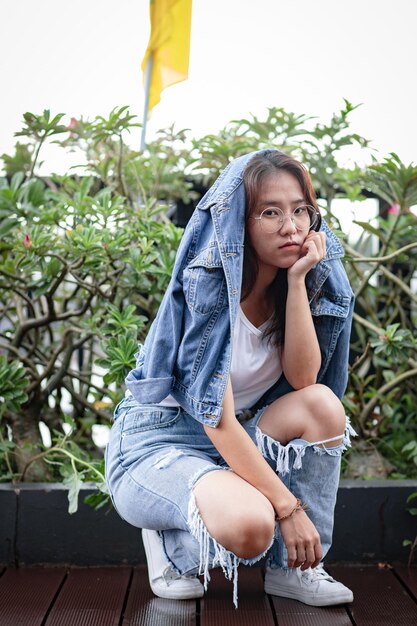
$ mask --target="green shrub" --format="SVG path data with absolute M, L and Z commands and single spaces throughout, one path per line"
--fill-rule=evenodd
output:
M 366 168 L 341 168 L 337 162 L 345 147 L 354 144 L 366 148 L 368 141 L 349 130 L 350 116 L 355 108 L 346 100 L 343 108 L 326 124 L 276 108 L 269 109 L 266 119 L 234 120 L 217 134 L 189 140 L 186 131 L 162 130 L 144 153 L 131 150 L 124 138 L 136 124 L 127 107 L 117 107 L 105 118 L 71 120 L 69 127 L 62 124 L 63 115 L 25 113 L 23 130 L 17 134 L 27 143 L 17 143 L 15 155 L 3 155 L 6 176 L 0 183 L 0 398 L 0 468 L 3 479 L 48 480 L 62 479 L 71 484 L 72 511 L 81 481 L 95 479 L 102 483 L 102 452 L 94 445 L 91 434 L 94 424 L 110 425 L 112 408 L 123 397 L 123 379 L 133 364 L 138 342 L 143 340 L 167 286 L 182 231 L 170 221 L 177 201 L 192 203 L 199 197 L 194 188 L 211 184 L 219 172 L 231 159 L 250 150 L 274 146 L 301 158 L 309 168 L 326 218 L 342 237 L 346 252 L 345 264 L 357 298 L 351 349 L 351 372 L 344 404 L 362 438 L 392 462 L 395 476 L 416 476 L 417 469 L 408 443 L 414 440 L 417 418 L 416 301 L 412 280 L 416 268 L 415 217 L 408 209 L 417 203 L 417 167 L 404 165 L 395 154 Z M 349 243 L 333 208 L 335 197 L 363 200 L 366 189 L 396 210 L 374 224 L 357 221 L 362 233 L 357 246 Z M 73 168 L 65 175 L 40 176 L 42 146 L 53 140 L 64 150 L 75 150 L 87 164 Z M 373 237 L 380 249 L 375 257 L 366 257 L 360 252 Z M 50 447 L 44 445 L 38 430 L 42 421 L 53 435 Z

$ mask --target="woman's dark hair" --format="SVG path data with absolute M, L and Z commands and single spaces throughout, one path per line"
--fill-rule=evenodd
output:
M 279 152 L 270 152 L 253 158 L 246 167 L 243 177 L 246 195 L 246 227 L 250 217 L 256 209 L 260 191 L 265 178 L 272 174 L 285 171 L 293 175 L 299 183 L 306 203 L 318 210 L 316 196 L 309 173 L 301 163 L 292 157 Z M 280 268 L 275 278 L 267 290 L 267 300 L 273 307 L 273 315 L 272 320 L 264 335 L 278 347 L 283 345 L 285 336 L 285 316 L 288 287 L 287 278 L 287 270 Z M 248 227 L 245 231 L 245 246 L 241 300 L 246 300 L 255 283 L 259 269 L 257 256 L 248 235 Z M 321 217 L 314 229 L 319 230 L 321 222 Z

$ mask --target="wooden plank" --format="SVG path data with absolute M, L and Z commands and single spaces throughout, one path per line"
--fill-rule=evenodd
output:
M 294 600 L 275 596 L 271 596 L 273 605 L 279 626 L 352 626 L 352 622 L 345 608 L 341 607 L 318 607 L 310 606 Z
M 394 571 L 398 576 L 403 584 L 407 587 L 409 591 L 413 596 L 417 603 L 417 566 L 412 567 L 402 566 L 394 566 Z
M 410 597 L 390 569 L 373 566 L 348 567 L 332 566 L 328 570 L 335 578 L 351 588 L 354 594 L 354 601 L 349 610 L 357 626 L 373 625 L 378 626 L 409 626 L 417 623 L 417 606 Z
M 205 596 L 201 603 L 201 626 L 254 626 L 274 626 L 275 622 L 268 599 L 263 589 L 263 579 L 261 569 L 257 567 L 248 567 L 240 566 L 238 584 L 238 609 L 236 610 L 233 604 L 233 583 L 227 580 L 221 570 L 217 569 L 210 572 L 212 578 Z
M 146 566 L 140 566 L 134 570 L 133 580 L 129 591 L 129 595 L 124 617 L 123 626 L 195 626 L 197 619 L 197 604 L 196 600 L 172 600 L 156 597 L 150 589 L 147 570 Z
M 0 579 L 0 626 L 37 626 L 42 624 L 46 614 L 66 574 L 66 570 L 62 568 L 51 568 L 47 569 L 36 567 L 37 568 L 17 569 L 9 568 Z
M 95 568 L 71 569 L 67 579 L 49 615 L 45 626 L 66 626 L 70 625 L 83 626 L 118 626 L 120 620 L 131 573 L 131 568 L 121 567 L 119 568 Z

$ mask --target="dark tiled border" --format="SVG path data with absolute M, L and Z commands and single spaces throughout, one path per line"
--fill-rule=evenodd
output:
M 145 561 L 140 531 L 120 519 L 114 510 L 103 508 L 96 512 L 83 502 L 83 498 L 92 492 L 92 487 L 83 489 L 78 512 L 72 515 L 68 514 L 67 490 L 59 484 L 21 484 L 14 487 L 9 484 L 0 484 L 0 563 L 11 565 L 24 564 L 58 564 L 87 565 L 139 564 Z M 409 549 L 402 546 L 403 539 L 414 539 L 416 532 L 415 518 L 408 514 L 406 500 L 408 495 L 417 489 L 417 481 L 341 481 L 336 508 L 333 546 L 326 562 L 374 563 L 382 561 L 406 563 Z

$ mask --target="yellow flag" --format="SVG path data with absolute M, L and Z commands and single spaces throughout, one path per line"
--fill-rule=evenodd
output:
M 149 57 L 152 55 L 152 68 L 149 99 L 149 112 L 160 100 L 161 91 L 172 84 L 185 80 L 188 76 L 191 22 L 191 12 L 192 0 L 150 0 L 151 33 L 147 49 L 142 62 L 142 71 L 145 73 Z

